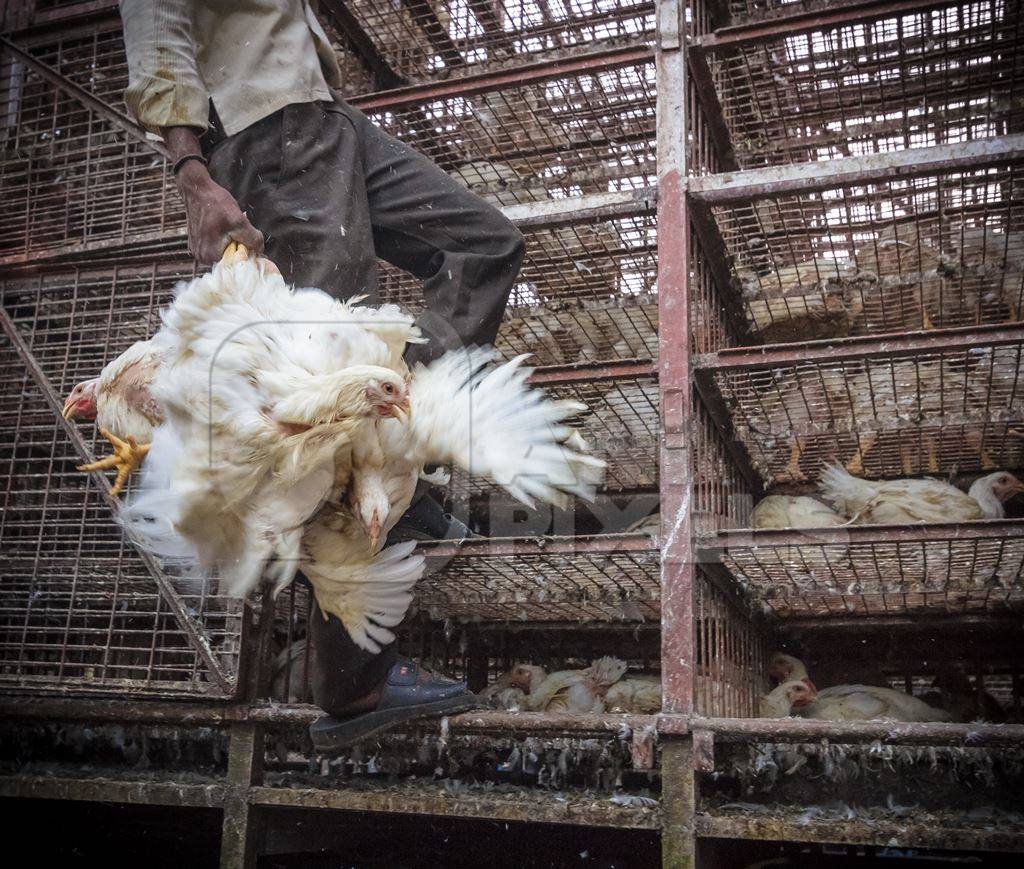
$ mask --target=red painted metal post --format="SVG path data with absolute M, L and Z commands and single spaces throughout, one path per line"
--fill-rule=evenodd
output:
M 661 603 L 663 710 L 688 715 L 693 711 L 694 648 L 693 605 L 694 565 L 692 555 L 690 415 L 691 411 L 689 299 L 688 295 L 689 233 L 686 204 L 687 116 L 688 97 L 686 84 L 685 25 L 682 0 L 660 0 L 657 4 L 657 148 L 659 187 L 658 218 L 659 375 L 662 422 L 660 457 L 661 535 Z M 695 804 L 695 780 L 691 744 L 686 739 L 666 739 L 662 749 L 663 804 L 662 865 L 674 869 L 694 866 L 695 854 L 693 827 Z
M 691 534 L 691 454 L 689 430 L 691 401 L 689 305 L 688 290 L 689 231 L 685 195 L 686 169 L 686 76 L 681 5 L 677 0 L 662 0 L 658 5 L 657 106 L 657 144 L 659 183 L 658 227 L 659 365 L 662 429 L 660 461 L 662 540 L 662 661 L 665 711 L 688 714 L 693 708 L 693 636 L 692 609 L 693 564 Z

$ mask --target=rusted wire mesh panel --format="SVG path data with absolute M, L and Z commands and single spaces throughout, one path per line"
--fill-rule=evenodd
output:
M 148 694 L 222 694 L 203 668 L 193 634 L 210 647 L 226 674 L 237 670 L 241 624 L 241 602 L 209 593 L 201 584 L 171 579 L 192 630 L 187 632 L 158 591 L 156 579 L 124 539 L 109 510 L 87 477 L 74 469 L 81 459 L 55 422 L 54 413 L 9 341 L 4 340 L 0 393 L 9 411 L 0 425 L 0 480 L 4 493 L 0 521 L 0 597 L 0 680 L 16 685 L 130 691 Z M 58 396 L 66 393 L 77 380 L 95 376 L 103 362 L 148 332 L 155 311 L 154 300 L 178 275 L 154 267 L 118 281 L 112 278 L 40 278 L 7 281 L 3 288 L 3 305 Z M 102 455 L 107 449 L 101 440 L 94 449 Z
M 769 640 L 767 628 L 753 621 L 749 610 L 736 599 L 713 584 L 703 572 L 698 571 L 695 586 L 694 616 L 696 657 L 695 710 L 698 714 L 714 717 L 755 717 L 760 696 L 765 693 Z
M 0 59 L 0 111 L 4 120 L 0 128 L 0 196 L 5 204 L 0 214 L 0 257 L 31 254 L 78 245 L 123 242 L 136 237 L 159 239 L 183 226 L 183 212 L 164 159 L 143 144 L 126 138 L 121 130 L 4 53 Z M 126 78 L 120 34 L 115 30 L 61 36 L 31 48 L 33 55 L 110 103 L 118 103 Z
M 535 541 L 500 538 L 465 547 L 449 558 L 428 555 L 428 573 L 417 586 L 417 607 L 436 619 L 449 618 L 472 621 L 624 621 L 635 622 L 659 619 L 659 555 L 647 535 L 609 536 L 605 538 L 549 538 Z
M 786 15 L 809 11 L 825 11 L 832 7 L 836 6 L 835 0 L 729 0 L 728 7 L 731 17 L 731 23 L 737 25 L 755 21 L 766 20 L 782 15 Z
M 539 0 L 469 0 L 465 4 L 443 0 L 404 0 L 398 4 L 376 0 L 354 0 L 345 4 L 395 73 L 411 81 L 476 72 L 482 67 L 516 66 L 526 62 L 563 56 L 593 48 L 596 43 L 640 41 L 653 31 L 654 3 L 649 0 L 576 0 L 570 2 Z
M 1024 376 L 1024 339 L 986 345 L 984 331 L 968 346 L 886 352 L 883 344 L 876 353 L 857 358 L 844 358 L 838 347 L 835 355 L 801 362 L 799 350 L 786 363 L 721 369 L 709 374 L 731 412 L 734 429 L 766 483 L 803 481 L 815 478 L 825 463 L 842 463 L 853 473 L 875 478 L 952 472 L 969 473 L 1024 465 Z
M 1020 610 L 1024 605 L 1024 524 L 1019 519 L 913 529 L 850 529 L 851 533 L 746 533 L 740 536 L 725 535 L 715 542 L 724 548 L 714 554 L 769 612 L 780 617 L 840 615 L 900 615 L 919 612 L 964 613 Z
M 698 534 L 722 529 L 747 527 L 755 495 L 751 480 L 746 479 L 740 471 L 737 459 L 729 454 L 725 439 L 704 404 L 695 396 L 693 402 L 693 518 L 694 532 Z
M 178 282 L 191 279 L 194 273 L 191 261 L 90 268 L 50 272 L 33 277 L 7 278 L 1 284 L 3 306 L 24 336 L 55 390 L 65 396 L 77 382 L 97 376 L 103 367 L 136 341 L 149 339 L 159 326 L 159 310 L 171 300 L 173 288 Z M 51 416 L 48 422 L 51 430 L 55 424 Z
M 561 306 L 557 303 L 515 307 L 508 309 L 497 342 L 497 348 L 504 356 L 511 357 L 524 353 L 531 354 L 530 363 L 537 365 L 559 365 L 588 364 L 636 359 L 656 360 L 657 356 L 657 300 L 653 294 L 645 293 L 634 297 L 626 295 L 618 299 L 598 299 L 566 300 Z
M 1020 101 L 1024 72 L 1017 59 L 1024 41 L 1019 21 L 1019 4 L 1002 0 L 974 0 L 877 18 L 735 45 L 727 42 L 709 51 L 708 60 L 736 159 L 743 168 L 962 142 L 1018 131 L 1024 116 Z
M 733 284 L 741 292 L 751 330 L 768 344 L 838 336 L 995 323 L 1021 319 L 1024 301 L 1024 163 L 985 166 L 973 170 L 756 199 L 712 209 L 731 263 Z
M 650 186 L 655 178 L 654 139 L 655 114 L 654 65 L 648 60 L 548 79 L 541 79 L 469 95 L 457 94 L 396 107 L 374 108 L 374 97 L 356 101 L 382 129 L 428 156 L 470 188 L 500 205 L 549 200 L 582 193 L 637 189 Z

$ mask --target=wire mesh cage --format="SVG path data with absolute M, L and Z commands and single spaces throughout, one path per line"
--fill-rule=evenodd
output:
M 74 466 L 93 457 L 57 420 L 62 398 L 76 380 L 94 376 L 107 357 L 147 334 L 158 294 L 180 274 L 154 266 L 146 270 L 126 269 L 120 281 L 108 274 L 5 279 L 2 289 L 5 324 L 3 394 L 11 412 L 2 424 L 4 504 L 0 519 L 3 576 L 0 681 L 20 687 L 66 688 L 162 695 L 231 696 L 236 689 L 243 618 L 242 601 L 218 594 L 203 583 L 174 576 L 138 554 L 126 540 L 102 491 Z
M 825 11 L 835 5 L 833 0 L 729 0 L 727 5 L 732 25 L 740 25 L 756 21 L 769 20 L 774 17 L 809 11 Z
M 457 80 L 438 88 L 410 88 L 408 92 L 356 98 L 352 103 L 367 113 L 382 129 L 426 155 L 472 189 L 500 205 L 539 201 L 597 191 L 637 189 L 650 186 L 654 177 L 654 69 L 651 51 L 620 50 L 608 52 L 583 63 L 554 68 L 540 67 L 531 74 L 519 73 L 495 80 L 481 79 L 463 83 Z
M 163 158 L 140 142 L 126 138 L 121 130 L 5 52 L 0 60 L 0 109 L 4 121 L 0 129 L 0 191 L 5 205 L 0 218 L 0 257 L 24 257 L 59 248 L 124 242 L 140 236 L 157 239 L 182 228 L 185 217 Z M 101 98 L 120 105 L 120 95 L 127 82 L 120 31 L 107 28 L 84 33 L 76 31 L 29 46 L 33 55 Z
M 885 616 L 930 613 L 959 614 L 1019 611 L 1024 603 L 1024 524 L 1019 519 L 991 522 L 895 529 L 864 527 L 813 531 L 729 532 L 708 540 L 701 558 L 724 565 L 766 612 L 783 619 L 813 616 Z
M 847 355 L 829 348 L 816 355 L 784 351 L 777 362 L 757 363 L 755 354 L 746 365 L 726 360 L 713 374 L 706 368 L 699 376 L 704 382 L 711 380 L 731 414 L 734 430 L 766 484 L 814 480 L 825 464 L 842 463 L 852 474 L 873 477 L 896 477 L 955 471 L 967 473 L 1019 467 L 1024 461 L 1021 361 L 1024 343 L 1017 331 L 995 333 L 962 333 L 957 341 L 891 351 L 871 344 L 864 345 L 864 352 Z M 843 347 L 855 352 L 857 345 L 854 341 Z
M 748 463 L 739 461 L 731 449 L 731 445 L 702 401 L 695 396 L 693 404 L 693 472 L 692 476 L 693 530 L 698 535 L 723 529 L 747 527 L 754 498 L 761 493 L 761 482 L 748 467 Z
M 424 550 L 428 558 L 428 574 L 419 582 L 416 605 L 434 619 L 450 618 L 475 621 L 617 621 L 636 622 L 659 619 L 659 558 L 649 536 L 604 535 L 591 538 L 548 538 L 541 540 L 494 539 L 451 549 L 446 543 Z
M 731 265 L 731 283 L 742 298 L 751 335 L 769 343 L 1019 321 L 1024 303 L 1024 240 L 1020 192 L 1024 165 L 1016 162 L 976 167 L 962 172 L 934 172 L 911 178 L 872 181 L 857 185 L 761 197 L 711 207 L 713 219 Z
M 755 615 L 740 597 L 725 590 L 702 571 L 696 573 L 694 607 L 696 680 L 695 678 L 695 713 L 711 717 L 729 717 L 744 718 L 756 716 L 759 698 L 765 693 L 772 631 L 763 620 L 757 620 Z
M 770 30 L 759 39 L 709 38 L 706 56 L 722 116 L 736 161 L 742 168 L 866 154 L 969 141 L 1019 131 L 1021 123 L 1020 93 L 1024 75 L 1017 60 L 1024 38 L 1019 25 L 1019 6 L 1003 0 L 922 4 L 920 8 L 860 15 L 845 23 Z
M 357 0 L 346 5 L 358 26 L 382 56 L 394 77 L 411 81 L 468 74 L 484 67 L 516 66 L 533 59 L 551 58 L 593 49 L 595 45 L 611 42 L 635 42 L 648 38 L 653 28 L 654 4 L 648 0 L 579 0 L 570 4 L 557 0 L 470 0 L 464 3 L 447 0 L 411 0 L 399 4 L 380 0 Z M 340 31 L 346 28 L 329 10 L 326 14 Z

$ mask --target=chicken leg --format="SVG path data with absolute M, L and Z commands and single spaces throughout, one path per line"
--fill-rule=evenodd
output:
M 845 462 L 844 466 L 847 471 L 855 476 L 863 476 L 865 472 L 863 464 L 863 460 L 866 454 L 869 453 L 876 443 L 878 436 L 876 432 L 868 432 L 858 435 L 858 448 L 854 456 Z
M 221 264 L 232 264 L 244 261 L 254 255 L 241 243 L 231 241 L 226 247 L 222 255 Z M 280 275 L 280 271 L 272 261 L 261 255 L 255 255 L 256 263 L 261 274 L 265 277 L 272 275 Z
M 107 430 L 101 427 L 100 432 L 111 444 L 114 449 L 114 453 L 94 462 L 77 466 L 79 471 L 88 472 L 105 470 L 113 468 L 117 468 L 117 475 L 110 495 L 118 495 L 132 472 L 140 467 L 150 448 L 149 444 L 139 445 L 134 436 L 129 436 L 124 441 Z

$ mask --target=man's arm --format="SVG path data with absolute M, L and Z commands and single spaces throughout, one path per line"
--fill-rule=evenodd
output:
M 198 70 L 192 33 L 192 3 L 187 0 L 120 0 L 129 73 L 129 85 L 124 94 L 125 102 L 140 123 L 148 129 L 162 133 L 175 165 L 187 154 L 200 155 L 199 136 L 207 128 L 209 96 Z M 263 235 L 252 226 L 231 194 L 213 180 L 203 162 L 190 160 L 180 164 L 175 178 L 186 208 L 190 252 L 201 263 L 208 264 L 218 260 L 229 241 L 239 242 L 256 251 L 263 249 Z
M 199 263 L 210 264 L 217 261 L 231 241 L 239 242 L 255 252 L 262 252 L 264 240 L 261 232 L 254 228 L 231 194 L 213 180 L 204 162 L 189 160 L 181 163 L 176 175 L 177 187 L 185 203 L 190 251 Z M 201 154 L 198 132 L 195 128 L 185 126 L 165 127 L 162 132 L 175 164 L 188 154 Z

